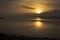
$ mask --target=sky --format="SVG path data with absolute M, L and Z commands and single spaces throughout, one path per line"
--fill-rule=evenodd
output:
M 44 11 L 53 10 L 60 10 L 60 0 L 0 0 L 0 14 L 3 13 L 35 13 L 36 10 L 42 10 L 44 13 Z
M 24 15 L 25 13 L 36 13 L 37 10 L 41 10 L 42 12 L 45 12 L 50 10 L 60 10 L 60 0 L 0 0 L 0 17 L 13 18 L 15 17 L 15 18 L 23 18 L 23 17 L 26 18 L 26 17 L 34 17 L 37 16 L 37 15 L 34 14 L 33 16 L 32 14 L 26 14 L 26 15 Z M 56 35 L 56 36 L 60 36 L 59 31 L 60 30 L 60 27 L 59 27 L 60 25 L 59 25 L 60 23 L 58 23 L 56 22 L 55 24 L 52 22 L 52 25 L 50 26 L 47 21 L 47 25 L 44 24 L 46 27 L 48 27 L 48 25 L 49 25 L 49 27 L 54 27 L 54 30 L 53 30 L 53 28 L 52 29 L 51 32 L 49 32 L 49 34 L 51 33 L 53 33 L 51 36 L 55 36 Z M 41 15 L 44 15 L 42 17 L 47 17 L 47 16 L 50 16 L 53 17 L 54 16 L 54 17 L 60 17 L 60 11 L 55 13 L 55 12 L 53 12 L 51 13 L 51 12 L 45 14 L 40 14 L 40 15 L 38 15 L 39 18 Z M 1 25 L 0 25 L 3 28 L 2 26 L 4 26 L 5 27 L 6 26 L 6 27 L 9 26 L 10 27 L 11 26 L 12 29 L 12 25 L 13 25 L 14 28 L 15 28 L 15 23 L 14 22 L 11 24 L 7 25 L 8 21 L 7 21 L 7 23 L 4 22 L 3 23 L 0 23 Z M 18 25 L 19 22 L 18 23 L 16 23 L 19 27 L 21 27 L 19 26 L 20 24 Z M 44 31 L 43 34 L 46 34 L 49 35 L 47 33 L 44 33 L 45 31 Z M 23 15 L 19 15 L 19 14 L 23 14 Z M 56 33 L 57 33 L 58 35 L 56 35 Z M 57 27 L 56 29 L 55 27 Z M 1 24 L 4 24 L 4 25 Z M 57 30 L 57 31 L 54 31 Z M 52 14 L 52 13 L 54 13 Z M 40 23 L 38 22 L 38 23 Z M 55 25 L 53 26 L 53 25 Z M 1 28 L 0 29 L 1 30 Z M 50 31 L 50 29 L 49 30 Z M 48 32 L 48 30 L 47 31 Z M 55 33 L 55 32 L 57 32 Z M 57 20 L 57 19 L 56 19 Z M 25 23 L 26 24 L 26 23 Z M 6 24 L 6 25 L 5 25 Z M 2 25 L 2 26 L 1 25 Z M 9 26 L 10 25 L 10 26 Z M 9 28 L 10 29 L 10 28 Z M 48 29 L 48 28 L 47 28 Z M 27 29 L 28 30 L 28 29 Z M 24 30 L 25 31 L 25 30 Z M 53 31 L 52 30 L 53 30 Z M 14 31 L 15 32 L 15 31 Z M 54 33 L 53 33 L 54 32 Z M 42 33 L 41 33 L 42 34 Z M 55 34 L 54 34 L 55 33 Z

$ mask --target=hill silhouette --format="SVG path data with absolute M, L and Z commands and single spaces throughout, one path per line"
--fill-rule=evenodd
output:
M 40 14 L 39 17 L 43 17 L 46 18 L 44 17 L 51 18 L 60 18 L 60 10 L 50 10 L 52 11 L 48 11 Z

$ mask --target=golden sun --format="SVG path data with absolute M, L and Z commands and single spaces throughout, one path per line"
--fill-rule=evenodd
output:
M 36 10 L 36 13 L 39 14 L 43 11 L 40 10 Z

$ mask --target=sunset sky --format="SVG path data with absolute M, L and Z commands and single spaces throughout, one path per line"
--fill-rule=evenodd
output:
M 43 12 L 50 10 L 60 10 L 60 0 L 0 0 L 0 14 L 3 13 L 34 13 L 38 10 L 41 10 Z
M 40 36 L 40 33 L 43 38 L 43 36 L 48 37 L 59 37 L 60 39 L 60 0 L 0 0 L 0 32 L 5 32 L 10 33 L 10 32 L 14 34 L 15 35 L 14 33 L 18 34 L 22 34 L 27 35 L 27 33 L 29 37 L 29 35 L 36 36 Z

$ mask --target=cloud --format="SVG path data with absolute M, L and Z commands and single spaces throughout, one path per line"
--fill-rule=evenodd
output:
M 6 11 L 10 10 L 8 11 L 12 10 L 15 11 L 13 10 L 18 10 L 22 9 L 23 8 L 30 9 L 36 9 L 34 7 L 37 5 L 38 6 L 42 8 L 43 8 L 43 6 L 41 6 L 41 4 L 47 7 L 52 8 L 59 10 L 60 10 L 60 0 L 0 0 L 0 10 L 4 11 L 8 10 Z M 18 9 L 20 8 L 18 7 L 23 7 L 22 8 Z M 17 7 L 15 6 L 19 6 Z M 32 6 L 32 7 L 31 8 L 31 6 Z M 44 7 L 44 8 L 45 8 L 46 7 Z
M 33 5 L 38 4 L 42 4 L 49 7 L 56 9 L 60 9 L 60 0 L 30 0 L 26 3 L 29 4 Z
M 39 0 L 39 3 L 42 4 L 47 5 L 45 6 L 51 7 L 55 9 L 60 9 L 60 0 Z
M 17 6 L 20 7 L 28 9 L 35 9 L 35 8 L 28 6 Z

